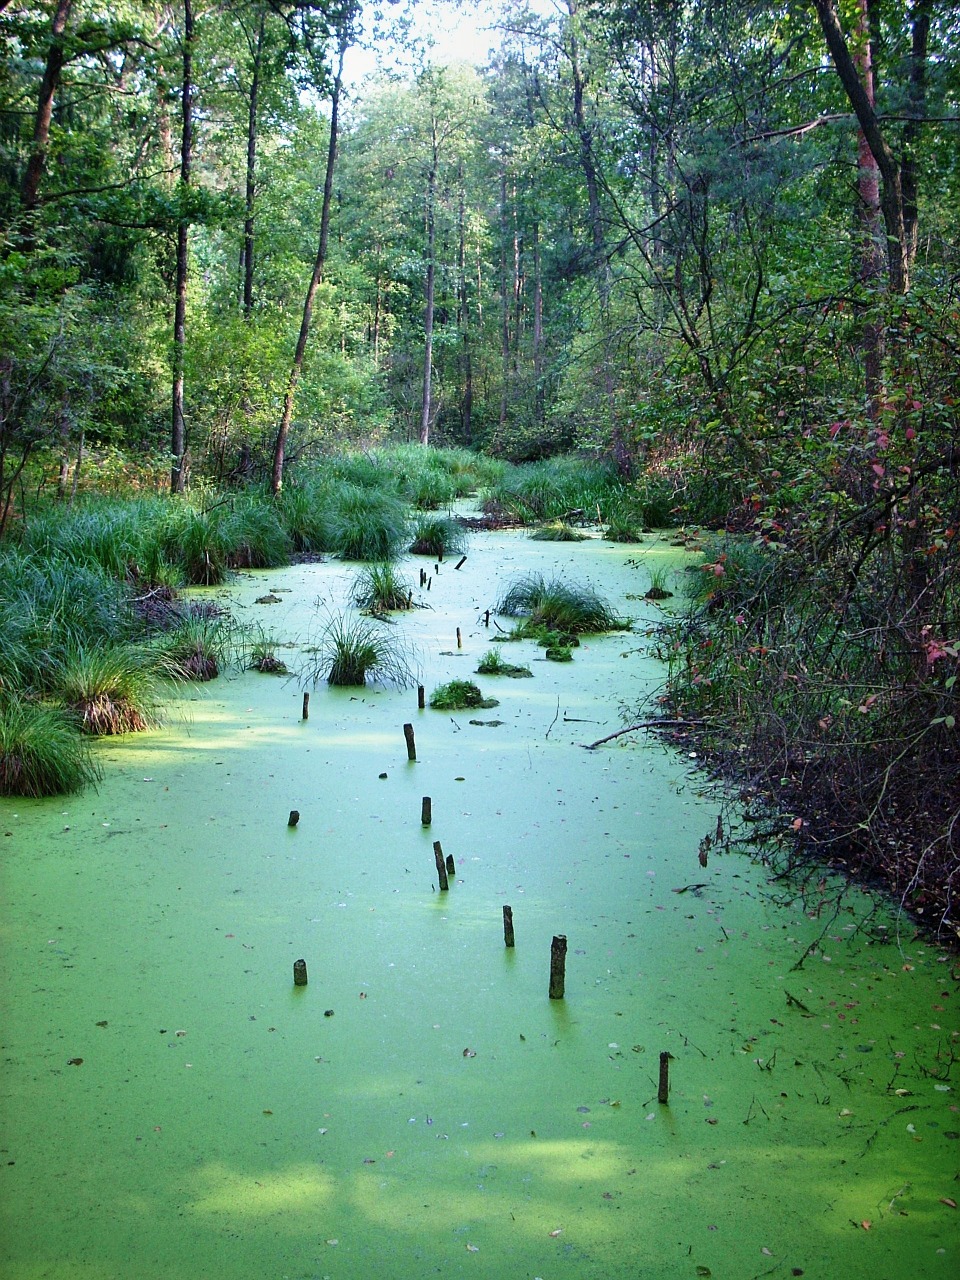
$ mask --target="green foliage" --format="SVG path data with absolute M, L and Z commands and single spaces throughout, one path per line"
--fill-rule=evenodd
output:
M 626 628 L 630 624 L 618 618 L 603 599 L 589 586 L 570 583 L 560 579 L 546 579 L 541 575 L 534 574 L 523 577 L 510 584 L 497 604 L 497 612 L 512 617 L 526 616 L 531 626 L 576 634 L 600 632 Z
M 352 588 L 353 600 L 360 608 L 373 613 L 382 613 L 412 609 L 412 587 L 390 562 L 366 567 L 355 577 Z
M 0 795 L 9 796 L 42 797 L 76 792 L 99 780 L 100 771 L 69 715 L 63 711 L 16 697 L 2 696 L 0 700 Z
M 590 521 L 622 491 L 623 485 L 610 464 L 579 457 L 556 458 L 513 468 L 496 484 L 484 491 L 484 510 L 502 511 L 526 523 L 569 520 L 575 512 Z
M 530 536 L 534 540 L 556 542 L 577 542 L 585 540 L 586 535 L 572 526 L 560 520 L 556 520 L 548 523 L 535 530 Z
M 212 586 L 222 582 L 227 572 L 230 540 L 224 513 L 220 508 L 202 511 L 188 502 L 171 509 L 164 523 L 161 535 L 165 556 L 180 567 L 187 582 L 193 585 Z
M 413 683 L 410 659 L 401 640 L 371 617 L 333 614 L 327 622 L 316 644 L 311 646 L 312 654 L 310 664 L 301 676 L 314 685 L 323 679 L 332 686 L 360 687 L 369 680 L 403 686 Z
M 409 550 L 414 554 L 439 558 L 464 554 L 468 544 L 468 535 L 463 526 L 452 517 L 430 516 L 418 518 L 413 524 L 413 539 Z
M 514 678 L 532 677 L 532 672 L 528 667 L 507 663 L 496 649 L 490 649 L 482 656 L 477 667 L 477 673 L 483 675 L 501 675 Z
M 263 496 L 251 496 L 235 501 L 225 521 L 226 562 L 230 568 L 253 568 L 257 569 L 278 567 L 289 563 L 292 547 L 292 541 L 274 504 Z
M 234 628 L 228 618 L 217 613 L 189 612 L 170 629 L 152 638 L 149 646 L 152 662 L 160 673 L 174 680 L 205 682 L 217 677 L 221 669 L 231 660 L 237 639 Z
M 76 649 L 107 645 L 129 638 L 135 629 L 135 619 L 129 604 L 129 589 L 97 566 L 84 566 L 57 559 L 43 564 L 37 557 L 6 550 L 0 557 L 0 626 L 5 654 L 0 660 L 4 687 L 47 690 L 53 672 Z
M 324 519 L 325 523 L 324 547 L 341 559 L 384 562 L 392 560 L 399 554 L 406 537 L 408 527 L 404 504 L 394 493 L 379 487 L 362 488 L 352 482 L 343 481 L 330 487 Z
M 267 633 L 261 628 L 258 633 L 246 639 L 247 667 L 265 674 L 287 675 L 289 671 L 286 663 L 278 657 L 277 651 L 281 646 L 281 641 L 276 637 Z
M 72 648 L 51 675 L 50 694 L 77 718 L 84 733 L 99 736 L 125 733 L 145 729 L 158 723 L 164 690 L 151 655 L 143 649 L 128 646 Z
M 498 705 L 498 700 L 490 698 L 485 698 L 478 686 L 471 682 L 460 680 L 454 680 L 440 685 L 430 694 L 430 706 L 436 709 L 445 710 L 487 709 Z

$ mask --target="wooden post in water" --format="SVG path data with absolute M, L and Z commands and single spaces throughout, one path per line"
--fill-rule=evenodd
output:
M 432 802 L 429 796 L 422 797 L 421 816 L 421 825 L 430 827 L 432 819 Z
M 416 761 L 416 750 L 415 737 L 413 725 L 409 723 L 404 723 L 403 730 L 407 749 L 408 761 Z
M 669 1100 L 669 1063 L 671 1056 L 670 1052 L 664 1051 L 659 1054 L 659 1078 L 657 1099 L 659 1104 L 667 1104 Z
M 455 877 L 456 873 L 454 857 L 448 853 L 445 860 L 446 870 L 449 877 Z
M 458 649 L 462 649 L 462 639 L 461 628 L 457 626 L 456 630 L 457 646 Z
M 428 591 L 431 589 L 432 581 L 432 576 L 429 576 L 426 583 L 426 588 Z
M 515 945 L 512 908 L 508 905 L 504 905 L 502 909 L 503 917 L 504 945 L 508 948 L 513 948 Z
M 461 569 L 463 565 L 467 560 L 467 556 L 464 554 L 455 566 L 456 571 L 457 570 Z
M 418 685 L 418 709 L 425 709 L 425 689 L 423 685 Z
M 489 628 L 490 616 L 490 609 L 486 609 L 484 616 L 484 626 Z
M 293 970 L 295 986 L 306 986 L 308 981 L 306 963 L 304 959 L 299 959 L 294 962 Z
M 302 708 L 302 720 L 305 721 L 308 719 L 309 711 L 309 700 L 310 696 L 308 691 L 303 693 Z
M 294 809 L 290 811 L 288 821 L 288 827 L 295 828 L 299 822 L 300 814 L 298 810 Z
M 552 940 L 551 951 L 549 994 L 550 999 L 564 999 L 565 973 L 565 961 L 567 946 L 567 940 L 565 935 L 555 935 Z
M 442 849 L 441 842 L 435 841 L 433 845 L 436 867 L 438 875 L 439 889 L 446 892 L 449 888 L 447 872 Z

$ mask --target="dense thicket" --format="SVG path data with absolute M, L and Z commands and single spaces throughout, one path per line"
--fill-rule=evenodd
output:
M 329 449 L 390 439 L 465 445 L 516 460 L 589 450 L 673 504 L 675 516 L 739 534 L 710 552 L 702 612 L 673 642 L 672 701 L 710 723 L 718 756 L 750 761 L 755 784 L 805 799 L 805 833 L 837 847 L 898 848 L 894 880 L 910 901 L 949 923 L 957 855 L 958 421 L 960 310 L 956 210 L 960 205 L 960 14 L 949 0 L 784 0 L 775 6 L 719 0 L 567 0 L 559 6 L 507 2 L 487 67 L 431 64 L 349 89 L 336 74 L 344 50 L 377 39 L 380 17 L 354 0 L 120 1 L 10 0 L 0 13 L 0 534 L 19 525 L 28 496 L 97 486 L 280 483 Z

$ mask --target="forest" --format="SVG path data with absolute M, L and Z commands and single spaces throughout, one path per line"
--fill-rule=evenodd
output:
M 631 709 L 632 720 L 667 718 L 744 797 L 790 813 L 799 852 L 882 879 L 907 909 L 943 939 L 957 940 L 960 879 L 960 483 L 960 10 L 949 0 L 785 0 L 772 6 L 721 0 L 561 0 L 532 7 L 510 0 L 496 11 L 486 63 L 442 63 L 410 33 L 416 0 L 376 5 L 349 0 L 0 1 L 0 618 L 0 793 L 23 790 L 26 720 L 70 709 L 62 670 L 84 642 L 102 650 L 113 624 L 78 635 L 94 614 L 120 615 L 123 600 L 303 553 L 388 561 L 402 535 L 389 533 L 391 502 L 441 510 L 466 488 L 484 488 L 490 518 L 528 523 L 593 519 L 625 546 L 646 526 L 673 527 L 694 555 L 686 610 L 657 631 L 667 679 L 658 706 Z M 383 516 L 389 529 L 377 547 L 336 542 L 351 521 L 368 533 Z M 358 49 L 373 54 L 378 73 L 354 83 L 348 67 Z M 352 483 L 351 505 L 331 486 Z

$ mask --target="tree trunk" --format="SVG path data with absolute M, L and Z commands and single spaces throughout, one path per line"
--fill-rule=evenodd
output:
M 340 35 L 338 50 L 338 60 L 331 99 L 331 116 L 318 248 L 311 279 L 307 290 L 300 329 L 293 362 L 288 380 L 283 409 L 274 449 L 271 488 L 274 495 L 280 494 L 282 486 L 286 446 L 292 417 L 296 389 L 303 365 L 310 327 L 315 296 L 323 275 L 327 254 L 330 214 L 332 204 L 333 184 L 338 143 L 339 113 L 345 55 L 351 39 L 349 29 L 345 28 Z
M 54 99 L 65 60 L 63 35 L 72 10 L 72 0 L 58 0 L 51 27 L 51 40 L 40 88 L 31 149 L 21 188 L 21 207 L 24 212 L 31 213 L 38 204 L 40 182 L 45 169 Z
M 424 363 L 422 409 L 419 436 L 420 443 L 425 446 L 429 444 L 432 409 L 432 370 L 435 292 L 435 244 L 436 236 L 435 213 L 436 184 L 439 161 L 439 144 L 436 118 L 432 122 L 432 150 L 430 167 L 427 175 L 426 202 L 427 266 L 425 287 L 424 336 Z
M 584 108 L 586 81 L 581 62 L 576 26 L 579 0 L 566 0 L 570 22 L 569 31 L 570 41 L 568 53 L 571 69 L 574 123 L 579 143 L 580 161 L 586 187 L 594 271 L 597 285 L 601 337 L 602 385 L 613 456 L 619 473 L 626 478 L 632 473 L 632 460 L 624 442 L 616 410 L 613 368 L 613 337 L 610 317 L 611 275 L 606 245 L 598 175 L 593 152 L 593 135 Z
M 256 172 L 258 129 L 258 104 L 265 35 L 266 5 L 261 6 L 252 66 L 249 94 L 245 194 L 245 214 L 242 258 L 243 262 L 243 293 L 242 302 L 244 318 L 249 320 L 253 307 L 255 228 Z
M 912 12 L 912 42 L 907 102 L 909 119 L 904 128 L 901 168 L 901 177 L 906 253 L 911 266 L 915 260 L 918 244 L 918 210 L 917 153 L 919 149 L 920 131 L 926 108 L 927 56 L 931 16 L 931 0 L 915 0 Z
M 458 281 L 459 323 L 461 338 L 462 380 L 461 422 L 463 443 L 468 447 L 472 442 L 473 382 L 470 303 L 466 269 L 466 201 L 463 168 L 462 163 L 459 170 L 458 249 Z
M 880 195 L 880 172 L 865 135 L 861 128 L 858 132 L 858 212 L 861 240 L 859 275 L 860 283 L 869 289 L 877 284 L 881 276 L 883 258 Z M 876 309 L 868 299 L 867 308 L 871 314 L 864 320 L 861 341 L 864 359 L 867 416 L 872 422 L 879 418 L 882 389 L 883 327 L 877 316 Z M 875 105 L 874 73 L 869 0 L 858 0 L 859 14 L 855 58 L 859 75 L 871 108 Z
M 897 294 L 909 292 L 911 260 L 904 216 L 904 204 L 900 169 L 880 127 L 880 123 L 847 44 L 833 0 L 813 0 L 831 58 L 881 176 L 881 205 L 886 233 L 889 283 L 891 291 Z
M 171 451 L 173 459 L 171 473 L 171 493 L 183 493 L 186 480 L 186 435 L 184 413 L 185 325 L 189 251 L 189 219 L 185 203 L 191 180 L 193 124 L 192 97 L 193 93 L 192 70 L 194 27 L 192 0 L 184 0 L 184 26 L 182 48 L 183 74 L 181 99 L 182 121 L 180 178 L 176 266 L 176 294 L 174 328 L 172 419 L 171 430 Z
M 507 275 L 507 183 L 505 162 L 502 158 L 500 177 L 500 253 L 501 335 L 501 357 L 502 373 L 499 422 L 501 431 L 506 427 L 510 378 L 510 331 L 509 324 L 510 314 Z
M 535 389 L 535 420 L 538 426 L 542 426 L 545 415 L 545 389 L 543 385 L 543 320 L 542 269 L 540 248 L 539 223 L 535 221 L 532 230 L 533 256 L 533 318 L 532 351 Z

